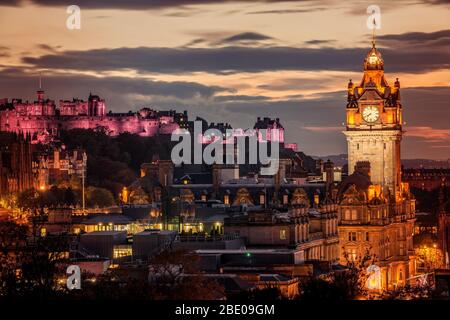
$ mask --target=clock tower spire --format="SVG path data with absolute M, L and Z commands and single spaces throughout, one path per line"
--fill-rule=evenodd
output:
M 346 129 L 344 133 L 347 138 L 348 146 L 349 174 L 353 173 L 356 163 L 362 161 L 370 162 L 371 173 L 371 180 L 373 184 L 381 185 L 385 193 L 396 195 L 400 192 L 401 175 L 400 150 L 400 144 L 402 136 L 402 106 L 400 100 L 400 84 L 398 80 L 392 86 L 388 84 L 384 74 L 384 61 L 380 52 L 376 47 L 374 35 L 372 45 L 364 60 L 363 76 L 359 85 L 355 85 L 350 79 L 348 86 L 348 100 L 346 108 Z

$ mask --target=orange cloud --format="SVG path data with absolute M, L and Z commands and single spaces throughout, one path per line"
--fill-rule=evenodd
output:
M 305 126 L 303 129 L 314 132 L 333 132 L 340 131 L 344 130 L 344 127 L 334 126 L 329 127 L 321 126 Z
M 405 135 L 408 136 L 417 137 L 429 140 L 433 140 L 434 142 L 443 141 L 448 141 L 450 138 L 450 129 L 435 129 L 431 127 L 425 127 L 417 126 L 415 127 L 408 127 Z

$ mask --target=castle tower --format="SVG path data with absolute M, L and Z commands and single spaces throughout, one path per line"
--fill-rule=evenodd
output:
M 45 93 L 43 89 L 42 88 L 42 78 L 40 73 L 39 78 L 39 88 L 36 92 L 37 96 L 37 101 L 39 102 L 43 102 L 44 100 Z
M 402 106 L 400 102 L 400 85 L 398 78 L 393 86 L 389 85 L 384 75 L 384 61 L 374 42 L 364 61 L 364 74 L 360 84 L 356 85 L 350 80 L 348 86 L 348 101 L 346 109 L 346 135 L 348 146 L 348 160 L 349 174 L 353 173 L 355 165 L 358 161 L 370 161 L 372 183 L 381 185 L 385 193 L 389 192 L 393 195 L 399 194 L 400 190 L 401 169 L 400 156 L 400 145 L 402 137 Z

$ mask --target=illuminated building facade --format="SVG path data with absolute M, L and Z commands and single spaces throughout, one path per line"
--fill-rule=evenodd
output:
M 86 176 L 87 166 L 87 155 L 85 151 L 81 149 L 69 150 L 63 145 L 62 147 L 54 149 L 43 154 L 40 154 L 36 156 L 33 162 L 33 172 L 37 185 L 40 190 L 44 190 L 50 186 L 62 181 L 69 181 L 71 177 L 75 176 L 81 179 Z
M 40 89 L 37 92 L 37 100 L 33 102 L 24 102 L 20 99 L 14 99 L 10 102 L 6 99 L 0 99 L 0 131 L 30 133 L 33 142 L 46 142 L 56 136 L 60 130 L 68 130 L 77 128 L 90 129 L 105 128 L 110 135 L 117 135 L 124 132 L 134 133 L 143 136 L 154 136 L 160 134 L 170 134 L 182 124 L 187 121 L 187 112 L 179 113 L 172 110 L 168 111 L 157 111 L 147 108 L 143 108 L 137 112 L 119 113 L 106 112 L 106 105 L 105 100 L 96 95 L 89 94 L 88 102 L 76 98 L 71 101 L 59 100 L 59 107 L 56 107 L 55 101 L 45 98 L 44 90 Z
M 2 133 L 0 136 L 0 195 L 24 191 L 34 186 L 34 181 L 32 169 L 32 148 L 29 135 L 14 134 Z
M 440 188 L 441 186 L 445 186 L 450 187 L 450 169 L 440 168 L 427 169 L 423 168 L 418 168 L 414 169 L 406 169 L 402 170 L 402 177 L 403 181 L 409 182 L 410 188 L 415 188 L 430 191 L 434 189 Z
M 364 256 L 367 251 L 376 256 L 376 264 L 381 270 L 380 289 L 388 289 L 407 284 L 409 278 L 415 274 L 415 267 L 413 245 L 413 232 L 415 216 L 415 201 L 409 190 L 409 186 L 401 181 L 400 147 L 402 135 L 402 107 L 400 97 L 400 83 L 397 78 L 393 86 L 389 85 L 384 75 L 384 62 L 374 43 L 364 62 L 364 75 L 360 84 L 356 85 L 350 80 L 348 87 L 347 124 L 345 134 L 348 142 L 349 168 L 349 175 L 341 184 L 339 190 L 339 233 L 341 250 L 340 259 L 344 264 L 346 259 L 355 259 Z

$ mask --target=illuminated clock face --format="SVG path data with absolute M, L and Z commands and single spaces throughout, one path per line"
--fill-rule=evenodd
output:
M 379 116 L 379 111 L 377 107 L 375 106 L 368 106 L 363 110 L 362 115 L 364 120 L 369 123 L 372 123 L 378 120 Z
M 370 64 L 374 64 L 376 63 L 378 59 L 376 55 L 377 54 L 372 54 L 369 58 L 369 62 Z

